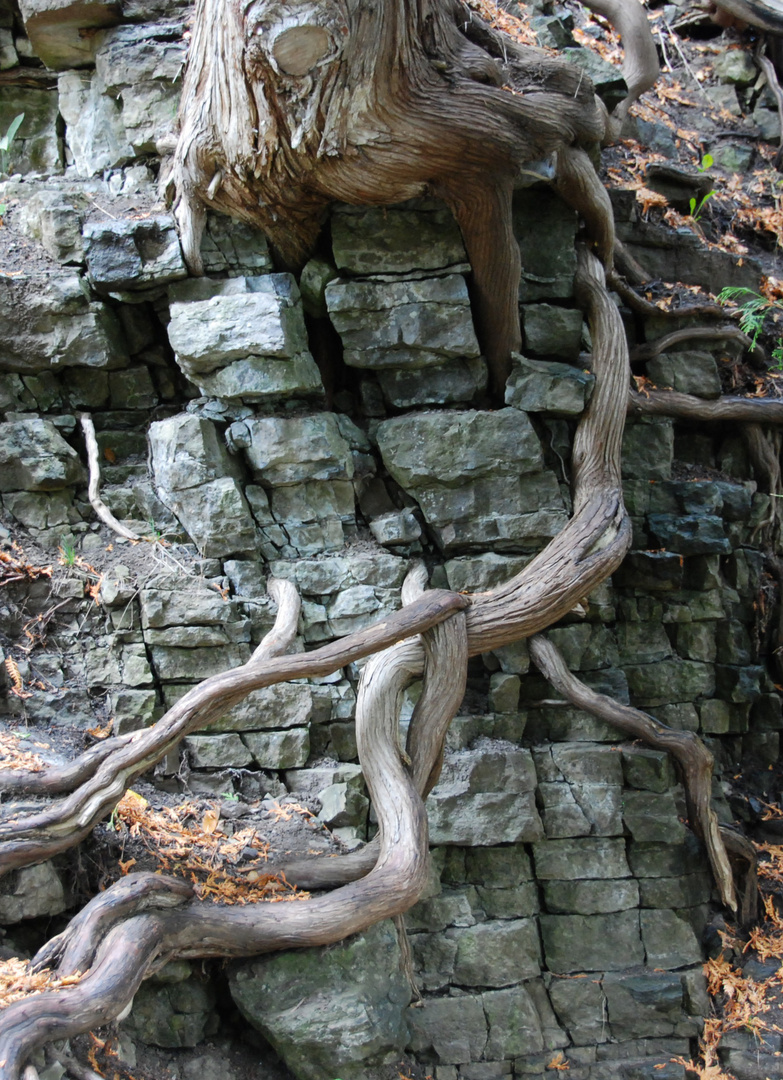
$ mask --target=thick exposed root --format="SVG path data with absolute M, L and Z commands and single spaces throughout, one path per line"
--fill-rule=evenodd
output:
M 607 263 L 612 256 L 611 216 L 606 195 L 591 170 L 578 163 L 585 148 L 607 138 L 607 117 L 588 77 L 567 63 L 504 38 L 458 2 L 388 0 L 370 7 L 358 0 L 316 5 L 310 17 L 323 48 L 318 56 L 298 52 L 279 8 L 267 1 L 248 6 L 236 0 L 198 0 L 180 111 L 180 135 L 172 166 L 171 185 L 186 261 L 194 273 L 202 272 L 199 247 L 207 207 L 223 211 L 264 229 L 285 266 L 301 266 L 314 245 L 328 204 L 336 200 L 358 205 L 385 205 L 429 193 L 442 197 L 452 207 L 461 227 L 472 266 L 476 323 L 495 398 L 499 398 L 520 336 L 516 303 L 518 254 L 511 230 L 510 195 L 515 179 L 532 163 L 557 162 L 557 183 L 567 199 L 572 191 Z M 643 9 L 614 0 L 601 0 L 594 5 L 616 22 L 624 38 L 631 99 L 654 80 L 655 49 Z M 286 56 L 278 55 L 278 41 L 287 40 Z
M 585 0 L 585 6 L 604 17 L 614 26 L 621 38 L 624 51 L 622 73 L 628 88 L 628 95 L 614 110 L 610 131 L 612 138 L 617 138 L 629 109 L 642 93 L 654 85 L 660 72 L 660 68 L 657 51 L 644 8 L 640 4 L 630 3 L 626 0 Z
M 684 328 L 673 332 L 651 342 L 635 347 L 631 354 L 631 362 L 650 360 L 686 341 L 726 341 L 735 343 L 744 351 L 749 351 L 753 347 L 751 339 L 741 331 L 738 327 L 729 325 L 722 327 L 702 327 Z M 757 347 L 754 351 L 759 358 L 764 359 L 761 350 Z
M 776 33 L 783 34 L 783 6 L 779 0 L 714 0 L 717 6 L 739 20 L 750 25 Z
M 556 647 L 545 636 L 535 636 L 529 640 L 530 655 L 549 681 L 567 700 L 657 749 L 664 750 L 674 757 L 681 769 L 691 825 L 705 845 L 715 880 L 723 902 L 733 911 L 737 912 L 737 901 L 731 869 L 716 817 L 710 806 L 713 756 L 693 732 L 672 729 L 639 710 L 622 704 L 589 688 L 571 673 Z
M 246 666 L 197 686 L 154 727 L 110 752 L 86 783 L 48 815 L 48 832 L 33 818 L 7 824 L 0 856 L 8 867 L 34 861 L 42 847 L 56 843 L 61 851 L 111 807 L 127 783 L 171 748 L 188 730 L 203 726 L 253 689 L 295 677 L 326 674 L 359 657 L 376 653 L 363 670 L 357 709 L 357 740 L 360 759 L 380 824 L 379 841 L 358 854 L 328 861 L 333 884 L 349 881 L 325 896 L 290 904 L 226 907 L 188 898 L 188 885 L 155 875 L 138 875 L 117 884 L 90 903 L 64 933 L 43 949 L 38 962 L 58 962 L 60 971 L 90 968 L 78 986 L 23 1001 L 0 1013 L 0 1080 L 15 1080 L 26 1055 L 42 1041 L 71 1034 L 117 1015 L 129 1002 L 143 975 L 170 957 L 245 956 L 277 949 L 329 943 L 407 909 L 419 896 L 426 877 L 426 819 L 421 798 L 437 782 L 447 728 L 462 699 L 468 657 L 528 635 L 556 622 L 620 563 L 631 540 L 622 500 L 619 459 L 628 379 L 627 349 L 617 308 L 607 294 L 600 261 L 581 248 L 577 276 L 578 296 L 589 317 L 595 348 L 596 391 L 578 429 L 574 452 L 574 516 L 565 529 L 527 568 L 500 589 L 470 597 L 435 590 L 422 593 L 423 575 L 417 567 L 403 590 L 406 607 L 370 629 L 307 654 L 276 656 L 293 638 L 299 602 L 290 586 L 275 585 L 279 607 L 276 625 Z M 405 765 L 397 745 L 397 721 L 402 690 L 424 671 L 424 687 L 410 726 Z
M 431 591 L 409 608 L 401 610 L 375 626 L 310 653 L 275 657 L 286 634 L 278 627 L 287 626 L 293 639 L 299 602 L 292 585 L 286 582 L 272 585 L 288 601 L 280 604 L 276 626 L 244 666 L 212 677 L 191 690 L 153 727 L 140 732 L 99 762 L 94 772 L 73 794 L 37 814 L 17 818 L 0 825 L 0 873 L 40 861 L 77 844 L 109 812 L 136 777 L 154 765 L 188 733 L 208 725 L 253 690 L 295 678 L 327 674 L 412 634 L 424 631 L 470 603 L 466 597 L 438 590 Z
M 783 423 L 783 400 L 726 396 L 713 400 L 709 400 L 671 390 L 639 391 L 628 389 L 628 412 L 632 415 L 654 415 L 708 422 L 728 420 L 742 422 L 778 425 Z
M 468 597 L 434 589 L 371 628 L 308 653 L 285 656 L 277 655 L 294 635 L 299 602 L 290 583 L 272 583 L 280 605 L 276 625 L 245 666 L 210 678 L 187 693 L 154 727 L 134 734 L 106 757 L 93 756 L 94 772 L 69 796 L 37 814 L 0 824 L 0 873 L 37 862 L 76 845 L 110 811 L 133 780 L 157 762 L 190 732 L 204 727 L 253 690 L 295 678 L 326 675 L 351 662 L 434 626 L 456 611 L 467 608 L 468 653 L 473 656 L 538 632 L 560 619 L 618 566 L 630 544 L 631 535 L 622 500 L 619 460 L 628 378 L 627 347 L 620 317 L 605 288 L 603 271 L 597 259 L 581 248 L 577 276 L 578 295 L 589 317 L 594 344 L 593 368 L 598 384 L 577 431 L 574 450 L 574 515 L 565 528 L 520 574 L 492 592 Z M 367 855 L 355 858 L 357 876 L 366 869 Z
M 257 904 L 234 908 L 192 899 L 186 882 L 145 873 L 121 880 L 92 901 L 61 935 L 39 953 L 36 964 L 57 962 L 60 974 L 88 970 L 77 986 L 24 999 L 0 1013 L 0 1079 L 16 1080 L 27 1055 L 45 1040 L 66 1037 L 112 1019 L 128 1005 L 145 974 L 172 957 L 246 956 L 284 948 L 333 943 L 384 918 L 398 916 L 417 901 L 428 879 L 428 834 L 424 807 L 398 746 L 398 726 L 403 690 L 421 671 L 421 644 L 416 640 L 399 642 L 369 659 L 359 685 L 356 720 L 359 755 L 380 826 L 376 866 L 361 880 L 318 898 L 287 904 Z M 419 721 L 445 732 L 462 698 L 467 667 L 467 643 L 464 614 L 459 611 L 424 636 L 424 707 Z

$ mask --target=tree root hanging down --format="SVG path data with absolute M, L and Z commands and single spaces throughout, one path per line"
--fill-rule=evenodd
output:
M 731 868 L 716 816 L 710 807 L 713 755 L 693 732 L 674 730 L 635 708 L 621 704 L 589 688 L 570 672 L 557 648 L 544 635 L 535 635 L 529 641 L 530 653 L 536 664 L 555 689 L 570 702 L 653 747 L 665 751 L 673 756 L 682 772 L 690 825 L 705 845 L 710 863 L 723 903 L 736 913 L 738 905 Z

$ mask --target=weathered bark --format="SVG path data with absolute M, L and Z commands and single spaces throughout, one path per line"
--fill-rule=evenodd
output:
M 36 959 L 65 973 L 89 970 L 75 987 L 26 999 L 0 1013 L 0 1080 L 15 1080 L 33 1047 L 113 1018 L 126 1008 L 142 978 L 172 957 L 246 956 L 284 948 L 326 944 L 405 911 L 421 894 L 428 868 L 425 798 L 439 776 L 447 728 L 462 699 L 468 658 L 542 631 L 572 610 L 619 565 L 632 541 L 620 480 L 620 447 L 628 400 L 628 352 L 619 312 L 607 293 L 601 261 L 580 246 L 575 292 L 590 321 L 596 389 L 577 429 L 572 458 L 573 516 L 565 528 L 521 573 L 491 592 L 465 596 L 437 590 L 426 593 L 417 568 L 403 589 L 403 609 L 367 630 L 304 654 L 284 655 L 295 633 L 299 602 L 290 586 L 275 583 L 279 619 L 247 664 L 194 687 L 152 728 L 93 748 L 68 769 L 31 775 L 25 787 L 43 793 L 72 792 L 43 811 L 0 825 L 0 872 L 28 864 L 74 845 L 112 808 L 126 787 L 195 729 L 202 728 L 256 689 L 289 679 L 325 675 L 373 653 L 362 674 L 357 709 L 358 753 L 379 823 L 378 840 L 354 855 L 287 866 L 289 879 L 310 887 L 339 886 L 330 893 L 291 904 L 217 905 L 194 898 L 187 883 L 160 875 L 132 874 L 95 899 Z M 518 250 L 510 226 L 511 192 L 524 169 L 551 176 L 556 190 L 579 211 L 602 262 L 609 265 L 616 245 L 609 199 L 594 173 L 587 150 L 607 135 L 607 115 L 581 71 L 504 39 L 455 0 L 387 0 L 377 6 L 346 0 L 292 6 L 277 0 L 198 0 L 172 177 L 183 244 L 192 270 L 201 270 L 199 247 L 207 207 L 226 211 L 266 230 L 283 261 L 294 266 L 306 258 L 331 200 L 377 206 L 428 193 L 442 197 L 457 217 L 472 264 L 474 309 L 496 399 L 503 389 L 511 351 L 518 347 Z M 631 97 L 654 76 L 641 6 L 598 0 L 589 5 L 616 21 L 624 40 Z M 405 754 L 398 745 L 399 702 L 407 682 L 423 674 L 423 691 L 411 722 Z M 18 776 L 0 774 L 0 785 L 18 791 Z
M 36 964 L 58 963 L 59 973 L 88 971 L 78 985 L 54 994 L 40 994 L 14 1004 L 0 1014 L 0 1078 L 16 1080 L 26 1056 L 40 1043 L 71 1035 L 112 1019 L 129 1004 L 145 973 L 173 957 L 248 956 L 272 950 L 332 943 L 406 910 L 418 899 L 428 879 L 428 836 L 425 810 L 398 745 L 398 724 L 403 690 L 421 672 L 420 647 L 417 641 L 401 641 L 371 658 L 362 672 L 356 708 L 357 743 L 367 785 L 378 819 L 380 837 L 376 864 L 362 880 L 306 902 L 225 907 L 187 898 L 191 888 L 182 881 L 146 873 L 125 878 L 94 899 L 63 933 L 40 952 Z M 444 732 L 462 700 L 465 682 L 453 674 L 467 670 L 467 640 L 464 613 L 458 612 L 425 635 L 424 691 L 420 721 Z M 176 907 L 176 916 L 165 910 Z
M 555 176 L 558 189 L 582 213 L 605 261 L 611 259 L 613 235 L 608 199 L 593 170 L 578 155 L 607 136 L 607 113 L 583 72 L 536 49 L 521 46 L 488 27 L 459 0 L 387 0 L 371 7 L 356 0 L 314 3 L 295 8 L 275 0 L 242 5 L 236 0 L 198 0 L 180 112 L 180 134 L 170 177 L 186 260 L 194 273 L 203 272 L 199 250 L 207 207 L 226 211 L 264 229 L 285 265 L 300 266 L 314 245 L 327 205 L 334 200 L 363 205 L 384 205 L 427 194 L 439 196 L 454 210 L 472 266 L 472 289 L 478 334 L 489 366 L 492 394 L 499 400 L 520 335 L 517 308 L 519 256 L 511 228 L 510 199 L 515 180 L 525 171 Z M 597 0 L 591 6 L 617 24 L 626 46 L 625 69 L 630 91 L 616 125 L 633 99 L 654 82 L 658 70 L 654 44 L 642 7 L 613 0 Z
M 727 12 L 735 18 L 750 25 L 776 33 L 783 33 L 783 2 L 779 0 L 715 0 L 716 6 Z
M 709 422 L 726 420 L 775 425 L 783 423 L 783 400 L 758 398 L 727 396 L 712 400 L 705 399 L 671 390 L 636 391 L 630 388 L 628 396 L 628 412 L 633 415 L 655 415 Z
M 624 49 L 622 72 L 628 88 L 628 95 L 614 110 L 611 127 L 612 138 L 618 137 L 629 108 L 646 90 L 651 88 L 657 80 L 660 70 L 656 46 L 648 26 L 646 12 L 639 3 L 630 3 L 626 0 L 584 0 L 587 7 L 608 19 L 620 35 Z
M 382 649 L 411 634 L 422 632 L 469 604 L 468 598 L 434 589 L 408 608 L 401 610 L 370 629 L 328 645 L 314 652 L 276 658 L 287 635 L 277 627 L 287 624 L 291 639 L 295 633 L 298 599 L 289 582 L 272 582 L 272 588 L 288 600 L 279 603 L 278 618 L 268 648 L 266 637 L 248 662 L 238 669 L 212 677 L 188 692 L 154 727 L 136 733 L 107 757 L 90 759 L 97 767 L 71 796 L 39 812 L 0 823 L 0 874 L 48 858 L 79 843 L 113 807 L 134 779 L 154 765 L 189 732 L 206 726 L 252 690 L 299 677 L 329 674 L 347 664 Z M 17 784 L 13 774 L 0 773 L 0 787 L 5 774 Z M 86 755 L 79 761 L 84 768 Z
M 698 340 L 733 342 L 744 351 L 750 350 L 752 346 L 752 340 L 736 326 L 730 325 L 722 327 L 702 327 L 684 328 L 672 332 L 660 338 L 648 343 L 636 346 L 630 356 L 633 362 L 649 360 L 671 349 L 685 341 Z M 757 347 L 756 352 L 760 351 Z
M 469 597 L 433 590 L 373 627 L 310 652 L 291 656 L 277 656 L 294 631 L 298 609 L 289 583 L 273 583 L 280 606 L 277 623 L 288 627 L 284 633 L 275 629 L 243 667 L 212 677 L 188 692 L 154 727 L 135 733 L 104 757 L 89 750 L 71 775 L 80 777 L 80 785 L 70 796 L 37 813 L 0 823 L 0 873 L 42 860 L 77 844 L 113 807 L 127 787 L 179 743 L 185 735 L 208 724 L 255 689 L 296 678 L 325 675 L 408 636 L 425 631 L 458 610 L 467 608 L 468 654 L 477 655 L 542 630 L 566 614 L 618 565 L 630 545 L 631 535 L 623 504 L 619 462 L 628 379 L 627 348 L 620 315 L 606 292 L 602 268 L 596 258 L 580 250 L 576 290 L 587 312 L 594 341 L 593 365 L 597 386 L 576 433 L 573 456 L 574 515 L 564 529 L 521 573 L 493 591 Z M 43 791 L 47 775 L 31 774 L 30 783 Z M 18 774 L 0 772 L 0 788 L 7 774 L 10 785 L 18 790 Z M 85 780 L 81 779 L 88 766 L 94 770 Z
M 357 711 L 358 752 L 381 826 L 377 850 L 365 849 L 359 869 L 348 858 L 328 860 L 333 884 L 350 881 L 326 896 L 291 904 L 226 907 L 189 899 L 184 884 L 143 874 L 112 887 L 90 904 L 65 932 L 42 951 L 40 962 L 59 961 L 59 971 L 90 968 L 78 987 L 27 999 L 0 1013 L 0 1079 L 15 1080 L 26 1055 L 40 1042 L 70 1034 L 114 1016 L 128 1004 L 143 974 L 171 956 L 240 956 L 283 948 L 329 943 L 407 909 L 418 897 L 426 870 L 426 822 L 421 798 L 437 780 L 447 726 L 461 700 L 468 656 L 510 642 L 556 622 L 618 565 L 631 541 L 620 486 L 619 456 L 628 376 L 627 350 L 617 307 L 610 301 L 598 259 L 581 249 L 577 275 L 578 295 L 588 314 L 595 348 L 596 391 L 578 429 L 574 452 L 574 517 L 558 538 L 505 587 L 471 597 L 435 591 L 423 594 L 370 630 L 307 654 L 271 657 L 291 639 L 297 611 L 295 599 L 280 585 L 278 623 L 247 665 L 196 687 L 153 729 L 118 747 L 59 811 L 5 825 L 5 866 L 24 865 L 56 843 L 60 851 L 111 806 L 130 779 L 180 739 L 192 721 L 200 726 L 257 687 L 288 678 L 329 673 L 353 659 L 388 648 L 364 667 Z M 397 742 L 398 699 L 406 682 L 424 670 L 424 687 L 409 733 L 410 772 L 401 760 Z M 407 601 L 422 587 L 418 569 L 404 594 Z M 403 639 L 424 630 L 424 642 Z

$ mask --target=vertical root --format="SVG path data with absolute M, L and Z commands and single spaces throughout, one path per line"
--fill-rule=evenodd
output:
M 621 704 L 589 688 L 570 672 L 557 648 L 543 636 L 537 635 L 529 640 L 531 656 L 544 675 L 567 700 L 654 747 L 669 752 L 681 768 L 691 826 L 704 843 L 712 869 L 723 903 L 736 913 L 738 908 L 731 867 L 716 816 L 710 805 L 713 756 L 693 732 L 674 730 L 636 709 Z

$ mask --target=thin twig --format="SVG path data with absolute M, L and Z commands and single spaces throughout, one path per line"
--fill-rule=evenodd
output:
M 699 81 L 694 71 L 690 65 L 680 45 L 676 35 L 669 30 L 669 35 L 674 46 L 687 72 L 690 76 L 706 102 L 712 106 L 712 102 Z

